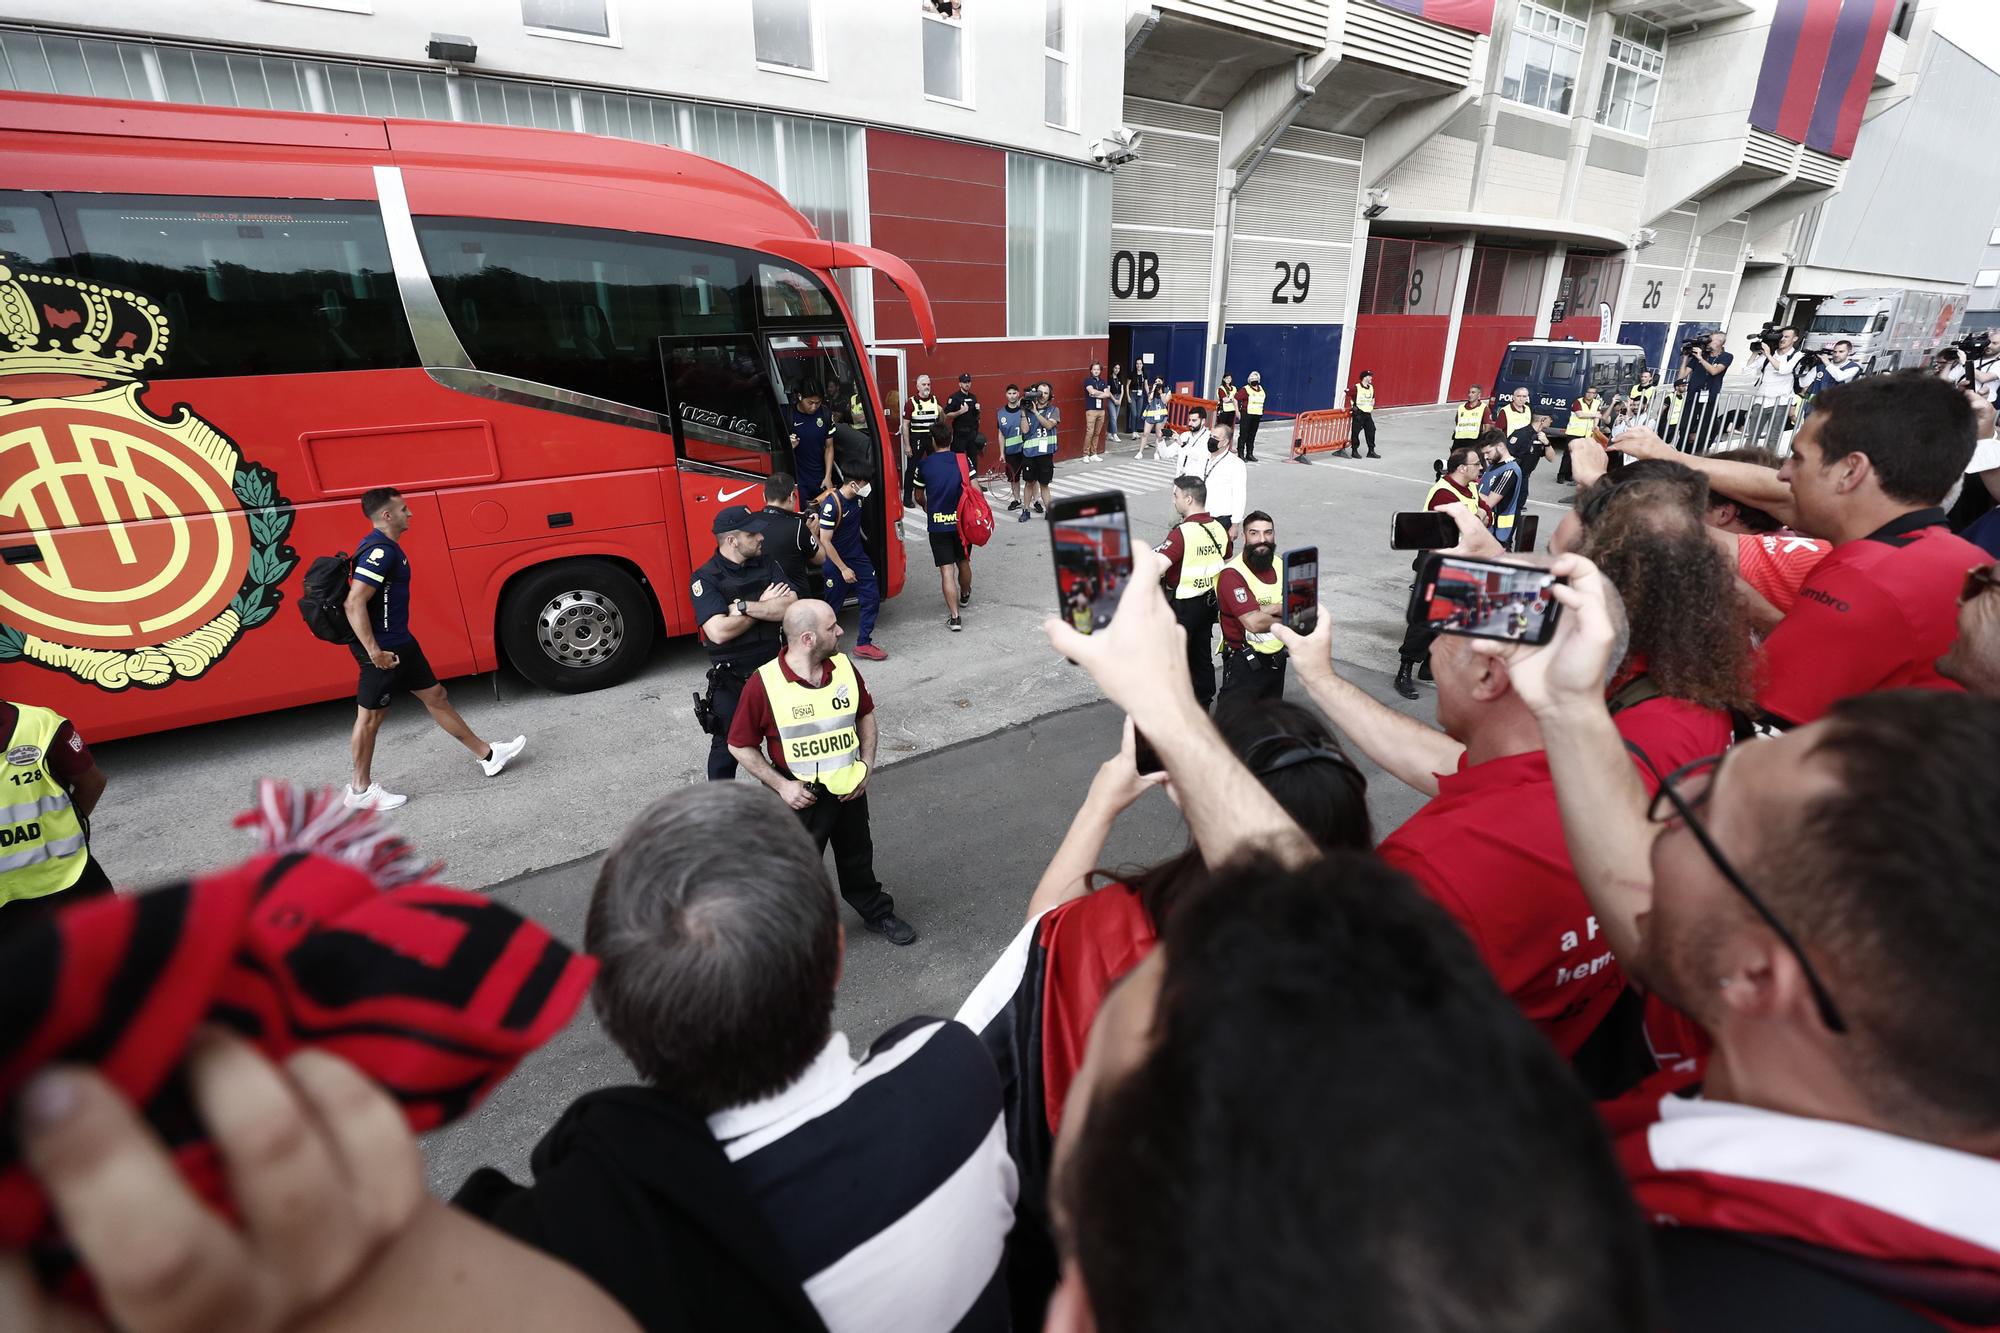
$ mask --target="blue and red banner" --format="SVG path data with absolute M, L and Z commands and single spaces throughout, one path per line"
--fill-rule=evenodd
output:
M 1377 0 L 1384 6 L 1444 25 L 1479 34 L 1491 34 L 1495 0 Z
M 1779 0 L 1767 41 L 1751 113 L 1752 126 L 1839 158 L 1850 158 L 1894 8 L 1894 0 Z

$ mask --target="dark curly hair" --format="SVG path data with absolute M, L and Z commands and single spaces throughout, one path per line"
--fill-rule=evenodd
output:
M 1643 657 L 1646 673 L 1665 695 L 1707 708 L 1747 710 L 1753 694 L 1750 628 L 1735 589 L 1735 570 L 1705 529 L 1708 484 L 1702 474 L 1670 460 L 1651 460 L 1611 472 L 1578 497 L 1577 512 L 1586 527 L 1577 551 L 1593 561 L 1613 583 L 1623 600 L 1630 627 L 1630 653 Z

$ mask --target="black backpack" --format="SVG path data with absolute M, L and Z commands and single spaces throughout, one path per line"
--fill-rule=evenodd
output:
M 297 604 L 311 634 L 326 642 L 345 645 L 356 642 L 356 636 L 346 617 L 344 605 L 352 573 L 352 563 L 346 551 L 314 559 L 304 575 Z

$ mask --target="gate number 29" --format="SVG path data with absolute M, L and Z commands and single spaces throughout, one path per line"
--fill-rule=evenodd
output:
M 1295 263 L 1280 260 L 1273 263 L 1280 276 L 1272 292 L 1272 304 L 1302 304 L 1307 300 L 1310 288 L 1311 272 L 1309 264 L 1303 261 Z

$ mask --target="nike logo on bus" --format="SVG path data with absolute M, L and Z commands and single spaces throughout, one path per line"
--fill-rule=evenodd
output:
M 759 487 L 753 485 L 745 487 L 733 492 L 724 492 L 718 495 L 719 502 L 726 503 Z

